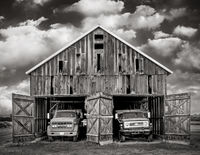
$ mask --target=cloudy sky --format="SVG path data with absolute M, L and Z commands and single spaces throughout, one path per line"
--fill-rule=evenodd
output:
M 168 94 L 173 93 L 192 92 L 192 113 L 200 112 L 200 20 L 200 0 L 122 0 L 57 0 L 1 0 L 0 3 L 0 114 L 10 113 L 11 107 L 11 92 L 29 94 L 29 85 L 28 76 L 24 73 L 33 66 L 91 28 L 98 24 L 110 30 L 140 49 L 175 72 L 168 77 Z

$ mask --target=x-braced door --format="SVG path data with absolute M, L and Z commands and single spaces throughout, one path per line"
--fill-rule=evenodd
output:
M 90 141 L 102 144 L 111 143 L 113 142 L 113 106 L 112 97 L 104 94 L 102 93 L 98 93 L 96 94 L 91 96 L 87 98 L 86 102 L 87 118 L 87 140 Z
M 164 137 L 167 142 L 189 144 L 190 140 L 190 112 L 191 102 L 190 95 L 189 93 L 186 93 L 182 94 L 177 94 L 169 95 L 165 97 L 165 108 L 164 121 L 165 131 L 165 135 Z
M 34 116 L 33 108 L 34 100 L 32 97 L 23 95 L 16 94 L 12 94 L 12 113 L 13 131 L 13 142 L 21 142 L 31 140 L 34 138 L 34 119 L 33 114 Z

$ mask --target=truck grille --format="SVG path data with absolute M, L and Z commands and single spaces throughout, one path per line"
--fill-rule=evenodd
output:
M 124 122 L 124 128 L 129 128 L 142 127 L 148 127 L 149 126 L 149 122 L 147 121 L 131 121 L 129 122 Z
M 73 125 L 72 122 L 52 122 L 52 127 L 55 128 L 72 128 Z

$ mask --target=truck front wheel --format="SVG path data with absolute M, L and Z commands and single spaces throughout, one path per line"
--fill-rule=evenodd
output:
M 73 139 L 74 142 L 77 142 L 78 138 L 78 136 L 74 136 Z
M 124 142 L 125 140 L 125 136 L 120 133 L 119 134 L 119 138 L 120 142 Z
M 152 142 L 153 138 L 153 135 L 151 134 L 149 135 L 147 140 L 149 141 L 147 142 Z
M 50 136 L 48 136 L 48 140 L 51 142 L 54 141 L 54 137 Z

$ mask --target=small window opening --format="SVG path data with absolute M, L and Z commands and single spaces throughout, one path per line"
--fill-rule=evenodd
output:
M 122 70 L 122 68 L 120 64 L 119 66 L 119 72 L 123 71 Z
M 79 57 L 80 57 L 80 53 L 76 53 L 76 56 Z
M 127 90 L 126 89 L 127 94 L 130 94 L 131 93 L 130 88 L 130 75 L 127 75 L 127 88 L 126 86 Z
M 101 43 L 96 43 L 94 48 L 97 49 L 104 49 L 104 45 Z
M 70 94 L 73 94 L 73 76 L 70 76 Z
M 62 73 L 63 71 L 63 61 L 61 59 L 59 62 L 59 72 Z
M 143 62 L 144 64 L 143 58 L 136 58 L 135 60 L 135 64 L 136 72 L 138 72 L 143 73 L 144 69 L 144 65 Z
M 51 81 L 50 86 L 50 94 L 53 95 L 54 93 L 53 85 L 53 81 L 54 77 L 52 76 L 51 75 L 51 79 L 50 83 Z
M 103 35 L 101 34 L 95 34 L 95 40 L 103 40 Z
M 99 67 L 101 67 L 100 62 L 100 54 L 97 54 L 97 72 L 99 72 L 101 68 Z
M 139 72 L 139 59 L 136 59 L 135 64 L 136 62 L 135 66 L 136 64 L 136 72 Z
M 71 85 L 70 88 L 70 94 L 73 94 L 73 89 Z
M 77 58 L 77 63 L 76 72 L 80 72 L 81 70 L 80 64 L 81 62 L 80 63 L 81 57 L 80 53 L 78 53 L 76 54 Z
M 121 53 L 118 54 L 119 58 L 119 72 L 122 72 L 122 68 L 121 63 L 122 59 L 121 61 L 122 55 Z
M 152 94 L 152 75 L 148 75 L 148 93 L 151 94 Z

